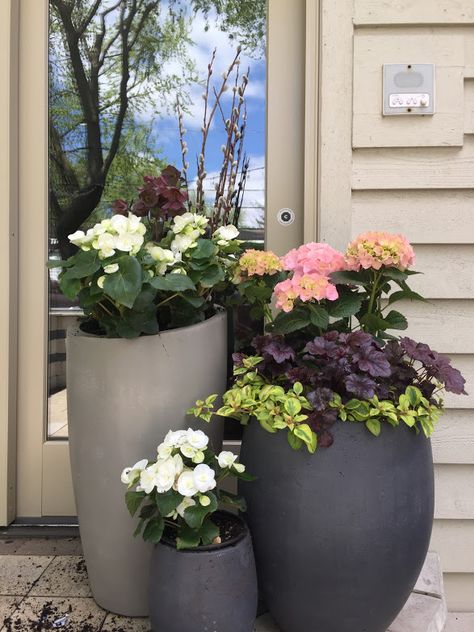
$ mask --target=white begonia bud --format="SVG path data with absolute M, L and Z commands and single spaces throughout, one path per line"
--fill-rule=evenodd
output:
M 97 284 L 100 289 L 103 289 L 104 285 L 104 282 L 106 277 L 104 274 L 97 279 Z
M 193 470 L 184 470 L 180 475 L 178 479 L 177 486 L 177 491 L 183 496 L 187 497 L 191 497 L 195 495 L 198 491 L 195 481 L 194 474 Z
M 194 430 L 190 427 L 187 432 L 187 442 L 193 447 L 198 450 L 202 450 L 206 448 L 209 442 L 208 436 L 201 430 Z
M 193 472 L 195 485 L 198 491 L 204 493 L 213 489 L 216 487 L 215 475 L 215 471 L 206 464 L 202 463 L 202 464 L 197 465 Z
M 119 265 L 116 263 L 112 264 L 111 264 L 104 266 L 104 272 L 107 274 L 112 274 L 118 271 L 119 269 Z
M 210 505 L 211 503 L 211 499 L 207 496 L 204 495 L 199 497 L 199 501 L 202 506 L 206 507 Z
M 229 468 L 234 464 L 238 457 L 230 451 L 222 451 L 216 458 L 218 462 L 220 467 L 224 469 Z
M 234 463 L 233 468 L 239 473 L 243 473 L 245 470 L 245 465 L 244 465 L 240 463 Z
M 193 463 L 198 464 L 203 462 L 205 457 L 204 452 L 200 451 L 199 451 L 195 453 L 195 454 L 192 458 Z
M 133 465 L 132 467 L 128 467 L 123 470 L 121 476 L 121 482 L 128 485 L 133 483 L 134 479 L 139 476 L 140 472 L 146 468 L 148 464 L 147 459 L 143 459 Z

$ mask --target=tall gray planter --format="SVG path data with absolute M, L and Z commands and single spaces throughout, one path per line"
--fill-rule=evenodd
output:
M 311 455 L 305 450 L 295 452 L 289 447 L 285 431 L 269 435 L 254 419 L 244 430 L 241 460 L 257 480 L 240 484 L 240 491 L 247 500 L 248 511 L 246 517 L 252 534 L 260 590 L 267 606 L 278 626 L 286 632 L 380 632 L 387 630 L 409 597 L 421 570 L 429 544 L 433 517 L 434 495 L 432 455 L 430 441 L 404 426 L 393 428 L 385 423 L 380 437 L 372 436 L 362 424 L 337 422 L 331 429 L 335 438 L 334 444 Z
M 194 424 L 184 411 L 205 393 L 222 393 L 226 388 L 227 352 L 227 319 L 223 312 L 202 323 L 132 340 L 104 338 L 85 334 L 78 329 L 69 330 L 67 340 L 67 386 L 70 454 L 74 489 L 82 544 L 94 600 L 103 608 L 126 616 L 144 616 L 148 614 L 148 577 L 152 546 L 132 536 L 137 522 L 129 516 L 124 501 L 125 488 L 120 479 L 121 470 L 143 458 L 156 458 L 156 447 L 163 439 L 168 429 L 184 429 Z M 222 425 L 215 422 L 204 430 L 211 436 L 211 443 L 218 450 L 222 441 Z

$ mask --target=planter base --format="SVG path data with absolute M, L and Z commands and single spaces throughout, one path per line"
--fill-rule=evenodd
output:
M 443 584 L 442 574 L 439 556 L 435 552 L 430 552 L 427 557 L 422 571 L 413 591 L 403 609 L 397 618 L 391 625 L 387 632 L 444 632 L 447 618 L 447 612 Z M 275 625 L 269 614 L 257 618 L 255 632 L 280 632 L 279 628 Z

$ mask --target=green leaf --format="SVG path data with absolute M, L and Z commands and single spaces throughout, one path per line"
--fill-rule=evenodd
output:
M 177 274 L 169 274 L 165 276 L 157 276 L 150 279 L 150 283 L 155 289 L 172 293 L 177 292 L 183 292 L 187 290 L 195 290 L 196 288 L 193 282 L 187 275 Z
M 217 492 L 218 498 L 220 502 L 228 504 L 238 508 L 239 511 L 244 512 L 246 511 L 246 502 L 244 498 L 235 494 L 225 491 L 221 490 Z
M 204 545 L 208 545 L 212 544 L 215 539 L 219 536 L 219 529 L 208 517 L 204 522 L 199 532 L 200 537 Z
M 380 435 L 381 429 L 381 424 L 379 420 L 377 419 L 369 418 L 365 423 L 366 426 L 371 433 L 377 437 Z
M 388 301 L 389 304 L 402 300 L 408 300 L 415 301 L 413 300 L 424 302 L 429 302 L 419 294 L 411 290 L 401 290 L 391 294 Z
M 187 524 L 183 524 L 178 531 L 178 536 L 176 540 L 176 545 L 178 550 L 193 548 L 195 548 L 199 545 L 201 537 L 198 532 L 194 529 L 190 528 Z
M 392 309 L 385 317 L 385 322 L 388 323 L 388 328 L 400 330 L 405 330 L 408 326 L 408 321 L 404 315 Z
M 329 322 L 329 315 L 327 311 L 319 305 L 309 304 L 309 313 L 311 324 L 319 328 L 323 329 L 327 329 Z
M 308 311 L 297 308 L 288 313 L 280 312 L 274 321 L 274 333 L 285 334 L 293 332 L 303 328 L 310 324 L 310 317 Z
M 119 267 L 118 271 L 112 274 L 106 274 L 103 288 L 105 293 L 121 305 L 131 308 L 139 294 L 142 286 L 142 277 L 140 264 L 136 258 L 128 255 L 125 255 L 116 260 Z
M 296 426 L 293 431 L 295 435 L 308 445 L 309 445 L 313 442 L 312 435 L 312 431 L 308 424 L 303 423 Z
M 284 405 L 285 410 L 292 418 L 300 412 L 302 407 L 300 403 L 297 399 L 293 397 L 289 397 L 289 398 L 285 400 Z
M 398 282 L 402 282 L 407 280 L 408 276 L 405 272 L 393 267 L 383 268 L 382 272 L 382 276 L 389 279 Z
M 361 270 L 359 271 L 341 271 L 335 272 L 330 274 L 330 278 L 333 283 L 338 284 L 360 285 L 364 286 L 368 286 L 372 283 L 371 278 L 369 271 Z
M 209 288 L 214 286 L 225 279 L 225 272 L 219 265 L 215 264 L 208 267 L 200 276 L 198 281 L 201 286 Z
M 143 536 L 144 540 L 153 543 L 157 544 L 161 539 L 163 532 L 165 524 L 163 519 L 160 515 L 149 520 L 143 532 Z
M 298 450 L 303 446 L 303 442 L 300 438 L 296 436 L 292 430 L 288 430 L 287 437 L 288 442 L 292 449 L 297 450 Z
M 68 260 L 68 268 L 65 270 L 64 275 L 68 279 L 80 279 L 92 275 L 100 269 L 102 263 L 98 255 L 98 251 L 94 250 L 86 251 L 81 250 Z
M 125 500 L 127 508 L 132 517 L 134 516 L 138 508 L 142 502 L 145 497 L 145 492 L 126 491 L 125 496 Z
M 72 263 L 70 259 L 66 260 L 51 259 L 47 261 L 46 265 L 48 269 L 54 269 L 59 267 L 66 268 L 64 267 L 69 267 L 74 264 Z
M 141 532 L 143 528 L 145 521 L 146 520 L 140 519 L 136 528 L 133 534 L 134 537 L 138 536 Z
M 145 520 L 151 518 L 156 511 L 156 506 L 153 504 L 149 504 L 144 506 L 143 506 L 139 514 L 140 518 Z
M 360 320 L 361 324 L 365 325 L 366 327 L 370 328 L 371 333 L 378 331 L 387 329 L 389 325 L 386 320 L 385 320 L 376 314 L 365 314 Z
M 410 402 L 411 406 L 415 407 L 416 406 L 420 403 L 421 399 L 421 393 L 419 389 L 415 387 L 411 386 L 408 386 L 405 391 L 406 396 L 407 395 Z
M 61 291 L 68 299 L 73 300 L 76 298 L 81 289 L 81 283 L 80 279 L 74 278 L 70 279 L 65 277 L 65 275 L 62 275 L 59 280 L 59 284 Z
M 212 257 L 216 253 L 217 249 L 211 240 L 202 238 L 197 240 L 197 246 L 192 249 L 192 259 L 208 259 Z
M 162 516 L 165 517 L 173 511 L 175 510 L 182 500 L 182 498 L 180 494 L 173 490 L 169 490 L 168 492 L 164 493 L 157 493 L 155 500 L 157 506 Z
M 359 295 L 354 293 L 342 294 L 334 303 L 330 304 L 330 315 L 334 317 L 346 318 L 355 314 L 360 310 L 363 298 Z
M 217 510 L 218 506 L 216 495 L 211 492 L 207 492 L 206 495 L 210 498 L 211 502 L 208 506 L 202 506 L 197 500 L 196 505 L 187 508 L 184 512 L 184 519 L 189 527 L 195 529 L 199 529 L 203 523 L 204 520 L 207 515 Z

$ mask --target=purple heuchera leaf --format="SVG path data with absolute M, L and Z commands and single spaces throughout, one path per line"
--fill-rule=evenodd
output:
M 374 377 L 389 377 L 391 374 L 391 369 L 390 364 L 383 353 L 372 346 L 366 345 L 359 348 L 353 357 L 361 371 L 367 372 Z
M 327 408 L 329 403 L 334 396 L 334 392 L 328 388 L 322 387 L 308 393 L 307 398 L 310 403 L 316 411 L 322 411 Z
M 367 399 L 374 397 L 375 394 L 376 382 L 370 378 L 364 375 L 350 374 L 345 380 L 345 386 L 347 391 L 358 398 Z
M 271 335 L 258 336 L 253 339 L 252 345 L 260 355 L 272 358 L 276 363 L 281 364 L 287 360 L 295 360 L 295 352 L 293 348 L 285 342 L 284 337 L 280 335 Z

